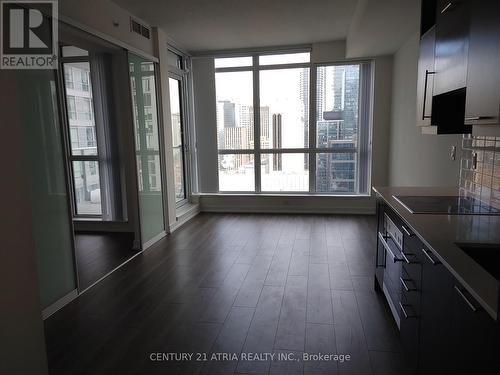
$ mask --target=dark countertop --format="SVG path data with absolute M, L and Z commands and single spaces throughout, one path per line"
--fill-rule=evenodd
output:
M 499 290 L 500 286 L 498 281 L 454 243 L 483 243 L 500 244 L 500 215 L 457 215 L 435 214 L 412 214 L 395 199 L 392 195 L 445 196 L 459 195 L 458 188 L 441 187 L 437 188 L 432 187 L 373 187 L 374 192 L 388 204 L 406 223 L 427 247 L 431 249 L 442 263 L 477 300 L 486 311 L 496 320 L 498 311 Z

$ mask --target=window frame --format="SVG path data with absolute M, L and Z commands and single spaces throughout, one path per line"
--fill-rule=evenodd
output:
M 191 109 L 190 104 L 192 92 L 191 91 L 191 80 L 190 67 L 191 63 L 189 55 L 169 44 L 167 47 L 167 53 L 177 56 L 176 65 L 168 64 L 168 77 L 180 81 L 180 94 L 181 136 L 182 144 L 181 148 L 183 168 L 184 199 L 177 201 L 176 198 L 175 208 L 178 209 L 189 203 L 192 195 L 192 185 L 193 173 L 191 147 L 191 137 L 190 133 L 191 125 Z M 170 102 L 170 97 L 166 99 Z M 169 82 L 165 83 L 168 87 Z M 173 154 L 173 145 L 171 145 Z M 168 131 L 172 132 L 172 128 Z
M 254 158 L 254 165 L 255 191 L 221 191 L 218 184 L 218 194 L 241 195 L 249 194 L 254 195 L 302 195 L 335 196 L 369 196 L 371 183 L 373 100 L 374 60 L 359 59 L 342 60 L 318 63 L 313 62 L 311 48 L 302 48 L 298 49 L 270 50 L 234 54 L 228 53 L 214 55 L 214 77 L 217 73 L 244 72 L 252 72 L 253 82 L 253 107 L 254 141 L 254 149 L 220 149 L 217 143 L 217 155 L 232 154 L 252 154 Z M 300 148 L 261 148 L 260 135 L 261 131 L 260 116 L 260 71 L 283 69 L 292 69 L 294 68 L 309 68 L 309 96 L 308 147 Z M 340 65 L 360 65 L 358 104 L 358 135 L 363 131 L 364 143 L 359 142 L 356 148 L 333 147 L 329 148 L 317 148 L 316 116 L 317 68 Z M 309 191 L 262 191 L 261 180 L 261 155 L 266 154 L 286 154 L 284 153 L 307 154 L 309 158 Z M 344 153 L 356 153 L 355 192 L 316 192 L 316 170 L 317 154 L 327 154 Z M 300 53 L 311 52 L 311 58 L 309 63 L 299 63 L 264 65 L 259 65 L 259 56 Z M 233 57 L 247 57 L 252 56 L 252 66 L 244 66 L 215 68 L 215 59 Z M 360 183 L 367 188 L 360 193 Z M 219 169 L 217 165 L 217 180 L 219 185 Z M 365 163 L 364 168 L 360 168 L 361 160 Z M 369 68 L 363 69 L 363 65 Z
M 106 199 L 103 199 L 104 190 L 103 187 L 103 171 L 101 170 L 100 151 L 101 141 L 97 129 L 98 124 L 95 121 L 95 96 L 93 92 L 89 99 L 90 113 L 90 120 L 94 122 L 94 134 L 97 151 L 95 155 L 74 155 L 71 136 L 70 113 L 76 114 L 74 120 L 79 120 L 78 111 L 77 97 L 68 94 L 66 84 L 67 81 L 64 66 L 67 63 L 79 63 L 83 62 L 88 63 L 91 70 L 87 76 L 88 79 L 89 91 L 93 90 L 92 81 L 92 69 L 89 55 L 64 57 L 62 53 L 63 46 L 60 46 L 60 54 L 59 65 L 61 73 L 59 76 L 61 92 L 61 98 L 65 124 L 64 128 L 66 148 L 65 146 L 69 169 L 68 167 L 71 201 L 72 214 L 74 219 L 95 219 L 102 220 L 106 211 Z M 97 169 L 99 176 L 99 184 L 101 196 L 101 214 L 78 213 L 78 194 L 75 185 L 75 172 L 74 168 L 75 162 L 93 162 L 97 163 Z M 75 111 L 70 111 L 69 103 L 71 98 L 74 103 L 74 107 Z M 75 79 L 72 71 L 71 75 L 73 87 L 69 89 L 75 90 Z

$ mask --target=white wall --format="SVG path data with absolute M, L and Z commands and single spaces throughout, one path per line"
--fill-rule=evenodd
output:
M 217 192 L 218 180 L 217 168 L 218 162 L 217 146 L 216 123 L 216 104 L 215 87 L 214 64 L 213 58 L 207 57 L 194 59 L 192 64 L 193 72 L 194 110 L 194 122 L 196 129 L 196 150 L 198 170 L 199 191 L 205 193 L 210 193 Z
M 387 185 L 388 181 L 388 173 L 387 169 L 389 157 L 389 137 L 391 118 L 392 78 L 393 66 L 393 60 L 392 56 L 382 56 L 374 59 L 375 70 L 374 75 L 373 119 L 372 140 L 372 186 L 380 186 Z
M 389 185 L 394 186 L 457 186 L 459 178 L 459 154 L 456 161 L 451 161 L 449 155 L 451 146 L 455 145 L 459 150 L 461 143 L 461 135 L 422 135 L 420 129 L 416 125 L 416 90 L 419 37 L 416 33 L 401 47 L 395 55 L 393 73 L 392 108 L 390 136 L 389 169 Z
M 59 11 L 62 21 L 71 20 L 75 26 L 80 25 L 96 35 L 104 37 L 108 40 L 110 36 L 117 44 L 121 43 L 125 43 L 129 46 L 153 56 L 154 52 L 153 38 L 147 39 L 137 34 L 130 31 L 130 13 L 109 0 L 59 0 Z

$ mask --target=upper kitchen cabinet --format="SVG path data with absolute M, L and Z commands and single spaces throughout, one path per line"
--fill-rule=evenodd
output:
M 427 126 L 431 125 L 432 102 L 434 74 L 434 65 L 435 61 L 434 57 L 435 45 L 435 27 L 433 26 L 421 36 L 419 55 L 417 85 L 417 109 L 417 126 Z
M 471 11 L 467 80 L 467 90 L 465 120 L 466 124 L 479 125 L 485 125 L 500 124 L 499 114 L 500 108 L 500 2 L 496 0 L 475 0 Z
M 462 134 L 471 132 L 471 125 L 464 125 L 466 90 L 468 41 L 469 18 L 469 3 L 465 0 L 456 1 L 430 0 L 423 0 L 421 11 L 421 35 L 417 87 L 417 126 L 422 127 L 423 133 L 434 134 Z
M 468 0 L 441 0 L 437 1 L 436 28 L 435 57 L 435 72 L 433 92 L 434 96 L 447 93 L 466 87 L 467 75 L 468 38 L 470 13 Z

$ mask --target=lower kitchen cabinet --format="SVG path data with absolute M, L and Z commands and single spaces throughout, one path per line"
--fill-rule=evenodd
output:
M 438 261 L 433 253 L 420 244 L 420 256 L 422 263 L 422 279 L 419 354 L 419 374 L 446 374 L 449 363 L 448 359 L 451 358 L 451 321 L 453 294 L 453 278 L 446 268 Z
M 478 304 L 473 297 L 456 282 L 454 286 L 454 293 L 451 318 L 451 338 L 450 342 L 452 350 L 452 356 L 450 359 L 450 373 L 459 375 L 486 374 L 500 374 L 499 360 L 500 350 L 496 343 L 497 329 L 496 324 L 486 312 Z
M 400 328 L 400 335 L 405 356 L 406 366 L 408 373 L 415 374 L 418 368 L 419 350 L 419 334 L 420 316 L 419 305 L 420 293 L 416 291 L 403 292 L 400 308 L 404 311 L 401 319 Z
M 376 285 L 384 287 L 384 292 L 400 330 L 400 337 L 409 374 L 431 375 L 454 374 L 452 375 L 500 374 L 500 335 L 499 324 L 482 307 L 440 260 L 434 250 L 428 249 L 420 239 L 392 209 L 379 200 L 377 207 L 379 226 L 376 268 Z M 397 255 L 388 257 L 389 252 Z M 384 249 L 383 242 L 390 250 Z M 403 237 L 400 241 L 398 233 Z

